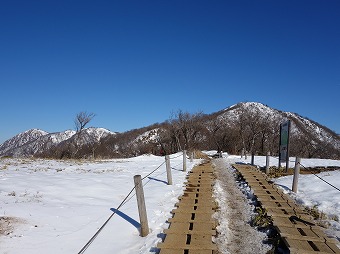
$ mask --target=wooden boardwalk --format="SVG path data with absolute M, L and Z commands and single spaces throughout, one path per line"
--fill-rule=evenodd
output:
M 258 170 L 254 166 L 239 164 L 234 164 L 233 166 L 243 177 L 253 191 L 261 205 L 267 212 L 267 214 L 273 219 L 273 224 L 291 253 L 308 254 L 317 253 L 321 254 L 332 253 L 340 254 L 340 250 L 336 245 L 337 241 L 326 236 L 320 226 L 315 225 L 311 216 L 296 205 L 294 201 L 290 199 L 280 190 L 276 186 L 269 182 L 266 175 Z
M 217 207 L 212 196 L 212 188 L 214 179 L 213 170 L 210 162 L 205 163 L 195 167 L 189 173 L 187 179 L 186 188 L 183 195 L 180 197 L 180 201 L 176 205 L 177 208 L 172 211 L 173 217 L 168 220 L 170 224 L 169 228 L 164 231 L 166 235 L 164 241 L 157 246 L 160 250 L 160 254 L 213 254 L 217 248 L 215 244 L 212 241 L 212 236 L 216 235 L 215 226 L 215 222 L 212 218 L 214 211 Z

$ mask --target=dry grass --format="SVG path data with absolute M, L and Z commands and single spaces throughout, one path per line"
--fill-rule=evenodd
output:
M 194 159 L 203 159 L 208 160 L 210 159 L 208 155 L 198 150 L 194 150 Z

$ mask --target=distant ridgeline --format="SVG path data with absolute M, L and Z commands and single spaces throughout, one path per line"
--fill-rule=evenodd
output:
M 178 111 L 173 118 L 163 123 L 154 124 L 150 126 L 121 133 L 115 133 L 103 128 L 87 128 L 77 132 L 72 130 L 56 133 L 48 133 L 41 130 L 33 129 L 19 134 L 0 145 L 0 157 L 33 157 L 60 158 L 107 158 L 130 157 L 150 153 L 157 155 L 171 154 L 181 150 L 214 150 L 227 152 L 231 154 L 240 154 L 242 150 L 264 156 L 268 151 L 274 156 L 278 154 L 279 134 L 280 123 L 291 119 L 290 156 L 296 156 L 308 158 L 321 158 L 340 159 L 340 137 L 336 133 L 312 120 L 302 117 L 296 113 L 286 112 L 274 109 L 260 103 L 250 102 L 237 104 L 215 113 L 207 115 L 200 113 L 191 114 L 183 111 Z

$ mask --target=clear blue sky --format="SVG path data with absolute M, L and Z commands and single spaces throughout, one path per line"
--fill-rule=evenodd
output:
M 55 132 L 74 128 L 73 119 L 78 112 L 85 111 L 96 113 L 91 125 L 121 132 L 168 120 L 172 111 L 182 110 L 192 112 L 213 113 L 241 101 L 258 101 L 276 109 L 295 112 L 314 120 L 340 134 L 340 1 L 336 0 L 239 1 L 199 1 L 195 0 L 153 1 L 78 1 L 13 0 L 0 2 L 0 83 L 1 93 L 0 108 L 1 114 L 0 143 L 22 131 L 32 128 L 39 128 L 49 132 Z

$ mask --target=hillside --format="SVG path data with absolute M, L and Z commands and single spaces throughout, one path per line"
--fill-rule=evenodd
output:
M 279 139 L 279 127 L 281 123 L 287 120 L 291 120 L 290 155 L 297 156 L 340 159 L 340 139 L 338 135 L 327 128 L 316 122 L 301 116 L 296 113 L 286 112 L 271 108 L 261 103 L 253 102 L 246 102 L 234 105 L 217 112 L 208 115 L 200 113 L 194 114 L 179 111 L 175 117 L 165 122 L 119 134 L 112 138 L 101 140 L 106 147 L 111 147 L 111 154 L 124 157 L 133 156 L 146 153 L 161 154 L 165 151 L 167 153 L 173 153 L 183 149 L 219 150 L 234 154 L 240 154 L 243 149 L 249 153 L 254 152 L 258 154 L 265 154 L 269 152 L 273 155 L 277 155 Z
M 59 148 L 67 146 L 68 147 L 72 144 L 79 147 L 96 144 L 100 141 L 100 139 L 109 135 L 114 135 L 115 133 L 103 128 L 95 128 L 91 127 L 85 129 L 78 133 L 73 130 L 67 130 L 62 132 L 52 133 L 48 133 L 44 131 L 34 129 L 26 131 L 17 135 L 3 143 L 0 147 L 0 156 L 21 157 L 25 157 L 41 155 L 45 154 L 54 157 L 53 154 L 49 154 L 49 150 L 50 151 L 54 151 Z
M 295 145 L 298 143 L 304 143 L 306 149 L 310 146 L 311 148 L 320 149 L 328 149 L 326 148 L 334 149 L 335 151 L 340 149 L 340 139 L 337 134 L 326 127 L 310 119 L 303 117 L 296 113 L 286 112 L 271 108 L 263 104 L 254 102 L 246 102 L 237 104 L 217 113 L 217 119 L 221 119 L 230 126 L 236 126 L 241 124 L 242 121 L 245 126 L 245 128 L 248 133 L 253 133 L 253 136 L 263 136 L 264 141 L 272 135 L 276 135 L 279 131 L 279 124 L 287 120 L 291 120 L 291 140 Z M 311 153 L 308 157 L 314 156 Z M 294 152 L 294 147 L 292 149 Z M 248 149 L 249 151 L 253 149 Z
M 70 130 L 57 133 L 49 133 L 39 130 L 30 130 L 19 134 L 3 143 L 0 147 L 0 156 L 10 156 L 17 157 L 28 156 L 56 158 L 75 158 L 96 157 L 107 158 L 136 156 L 142 154 L 150 153 L 158 155 L 166 153 L 174 153 L 183 149 L 191 150 L 192 149 L 224 151 L 233 154 L 239 154 L 243 151 L 263 155 L 269 152 L 273 155 L 277 155 L 279 139 L 279 125 L 286 120 L 291 120 L 290 152 L 291 156 L 301 156 L 311 158 L 325 158 L 340 159 L 340 137 L 328 128 L 314 121 L 301 116 L 296 113 L 280 111 L 258 102 L 244 102 L 233 105 L 222 110 L 208 115 L 200 113 L 192 114 L 180 111 L 171 119 L 162 123 L 158 123 L 142 128 L 136 129 L 122 133 L 115 133 L 103 128 L 87 128 L 78 133 Z
M 36 129 L 30 129 L 15 136 L 9 139 L 2 144 L 0 146 L 0 156 L 2 155 L 11 154 L 11 150 L 12 151 L 24 145 L 36 140 L 40 137 L 47 135 L 48 133 L 42 130 Z

